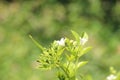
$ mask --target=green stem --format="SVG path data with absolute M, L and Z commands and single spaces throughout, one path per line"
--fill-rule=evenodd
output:
M 68 73 L 67 72 L 64 68 L 63 66 L 59 66 L 64 72 L 66 74 L 67 78 L 70 78 Z
M 75 73 L 76 75 L 77 67 L 76 69 L 79 59 L 78 55 L 75 62 Z

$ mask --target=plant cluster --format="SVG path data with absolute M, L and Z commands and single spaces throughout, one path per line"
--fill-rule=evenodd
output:
M 120 72 L 118 72 L 112 67 L 110 67 L 110 73 L 112 73 L 108 76 L 107 76 L 106 80 L 120 80 Z
M 61 40 L 56 40 L 51 43 L 47 48 L 42 46 L 31 37 L 33 36 L 30 36 L 30 37 L 37 46 L 41 49 L 42 53 L 41 53 L 39 58 L 38 61 L 40 65 L 39 64 L 40 69 L 50 70 L 53 69 L 57 69 L 57 74 L 58 72 L 57 76 L 59 80 L 81 80 L 77 78 L 78 69 L 87 63 L 89 61 L 81 61 L 79 60 L 81 57 L 82 56 L 86 53 L 92 48 L 90 47 L 84 47 L 85 44 L 88 40 L 88 35 L 84 32 L 80 35 L 74 31 L 71 31 L 75 39 L 70 39 L 66 37 L 64 38 L 59 39 Z

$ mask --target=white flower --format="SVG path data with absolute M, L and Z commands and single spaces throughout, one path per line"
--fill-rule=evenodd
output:
M 80 44 L 83 45 L 89 40 L 86 38 L 80 38 Z
M 58 45 L 63 46 L 65 46 L 65 40 L 66 39 L 62 38 L 58 41 L 56 41 Z
M 116 76 L 112 74 L 108 76 L 107 79 L 108 80 L 115 80 L 116 78 Z

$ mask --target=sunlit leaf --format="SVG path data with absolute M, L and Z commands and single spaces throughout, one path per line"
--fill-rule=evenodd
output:
M 61 55 L 63 52 L 65 48 L 62 48 L 64 49 L 60 49 L 58 52 L 58 55 Z
M 77 65 L 77 69 L 83 66 L 89 62 L 87 61 L 81 61 L 83 62 L 79 62 Z
M 87 47 L 85 48 L 84 48 L 82 52 L 85 53 L 86 53 L 92 49 L 92 47 Z
M 85 54 L 89 51 L 90 51 L 92 47 L 86 47 L 85 49 L 84 47 L 82 51 L 81 49 L 81 52 L 77 55 L 80 57 Z
M 79 35 L 79 34 L 72 30 L 71 31 L 76 40 L 79 41 L 80 36 Z
M 83 32 L 81 36 L 81 38 L 84 38 L 88 40 L 88 36 L 86 32 Z
M 71 61 L 75 60 L 75 56 L 74 55 L 70 55 L 70 56 L 66 54 L 67 59 L 70 61 Z

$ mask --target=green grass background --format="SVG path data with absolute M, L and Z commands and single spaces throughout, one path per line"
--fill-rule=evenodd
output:
M 73 30 L 79 33 L 83 32 L 84 30 L 89 36 L 89 40 L 87 44 L 88 45 L 92 46 L 93 48 L 89 53 L 84 56 L 83 55 L 83 60 L 88 60 L 89 62 L 88 64 L 80 69 L 81 70 L 79 71 L 87 77 L 91 76 L 94 80 L 104 80 L 109 73 L 109 67 L 112 66 L 116 68 L 118 70 L 120 70 L 120 1 L 118 0 L 108 1 L 110 0 L 0 0 L 0 80 L 57 80 L 54 71 L 42 71 L 38 68 L 38 64 L 36 61 L 41 53 L 40 51 L 31 40 L 28 35 L 31 35 L 40 43 L 45 46 L 49 44 L 54 40 L 56 40 L 66 36 L 68 37 L 72 37 L 70 31 L 71 30 Z

